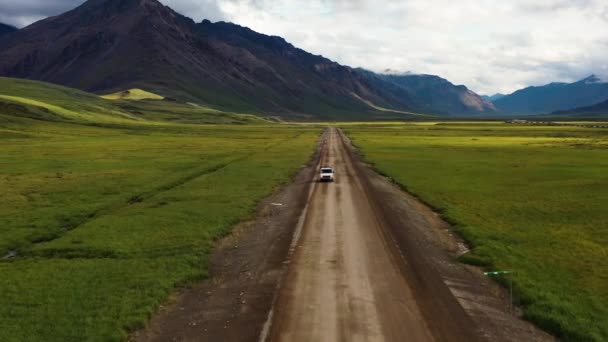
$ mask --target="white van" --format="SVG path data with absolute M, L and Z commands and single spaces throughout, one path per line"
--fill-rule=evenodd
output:
M 332 168 L 330 167 L 322 167 L 320 171 L 320 181 L 323 182 L 333 182 L 334 180 L 334 172 Z

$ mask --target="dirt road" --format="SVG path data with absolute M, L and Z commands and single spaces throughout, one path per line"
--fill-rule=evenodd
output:
M 376 205 L 368 195 L 366 185 L 361 182 L 357 169 L 339 131 L 333 128 L 327 137 L 319 166 L 330 166 L 335 169 L 336 179 L 334 183 L 319 183 L 314 185 L 296 249 L 290 262 L 287 278 L 281 289 L 273 311 L 267 340 L 280 341 L 432 341 L 436 338 L 431 325 L 425 320 L 403 268 L 405 261 L 389 234 L 381 214 L 377 210 Z M 467 317 L 463 309 L 455 305 L 450 317 L 435 317 L 445 325 L 453 326 L 453 339 L 470 341 L 477 339 L 470 321 L 460 322 L 469 326 L 458 326 L 459 317 Z M 435 305 L 447 305 L 438 294 Z
M 466 247 L 452 234 L 450 225 L 430 208 L 400 189 L 362 162 L 346 137 L 338 129 L 330 128 L 323 135 L 315 156 L 290 183 L 261 203 L 255 220 L 238 225 L 230 236 L 220 241 L 213 252 L 209 279 L 194 287 L 181 291 L 156 315 L 145 329 L 133 333 L 129 340 L 142 341 L 462 341 L 553 341 L 552 337 L 510 313 L 508 292 L 484 276 L 480 269 L 458 263 L 455 258 L 466 251 Z M 333 166 L 336 172 L 336 183 L 319 183 L 314 180 L 321 165 Z

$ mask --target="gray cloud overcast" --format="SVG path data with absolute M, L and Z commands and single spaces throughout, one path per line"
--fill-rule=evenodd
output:
M 165 4 L 197 21 L 204 19 L 232 21 L 263 33 L 282 36 L 295 45 L 316 54 L 321 54 L 344 64 L 380 71 L 387 69 L 437 74 L 457 83 L 466 85 L 479 93 L 510 92 L 528 85 L 536 85 L 556 81 L 573 81 L 594 73 L 608 76 L 608 5 L 606 0 L 409 0 L 379 2 L 370 0 L 160 0 Z M 80 4 L 84 0 L 0 0 L 0 21 L 21 27 L 41 18 L 61 13 Z

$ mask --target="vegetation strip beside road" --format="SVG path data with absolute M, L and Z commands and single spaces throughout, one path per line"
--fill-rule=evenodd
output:
M 136 126 L 132 123 L 106 128 L 33 120 L 0 112 L 0 186 L 6 191 L 0 201 L 0 250 L 3 256 L 13 251 L 17 256 L 0 261 L 0 341 L 123 340 L 131 330 L 142 326 L 176 287 L 205 277 L 209 253 L 214 240 L 228 233 L 234 224 L 251 216 L 257 202 L 290 177 L 310 157 L 320 130 L 304 127 L 274 126 L 184 126 L 165 124 Z
M 604 229 L 608 224 L 605 206 L 608 200 L 608 130 L 570 127 L 517 127 L 495 123 L 416 125 L 389 124 L 384 126 L 350 125 L 347 133 L 376 168 L 428 203 L 439 209 L 473 247 L 461 260 L 489 269 L 512 270 L 516 299 L 524 310 L 524 317 L 566 341 L 604 341 L 608 339 L 608 261 L 608 234 Z

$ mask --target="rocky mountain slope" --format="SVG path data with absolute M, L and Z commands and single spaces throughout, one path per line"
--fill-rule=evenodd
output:
M 0 39 L 0 75 L 47 81 L 98 93 L 107 93 L 134 88 L 139 88 L 184 100 L 201 102 L 222 109 L 252 112 L 273 112 L 287 114 L 314 113 L 320 116 L 343 116 L 352 113 L 368 113 L 376 111 L 364 101 L 383 107 L 399 110 L 415 110 L 407 95 L 386 93 L 372 85 L 364 75 L 321 56 L 317 56 L 298 49 L 281 38 L 263 35 L 246 28 L 228 23 L 195 22 L 154 0 L 90 0 L 77 8 L 58 16 L 45 19 Z
M 415 74 L 379 74 L 378 77 L 387 82 L 395 85 L 403 89 L 412 95 L 416 103 L 416 107 L 429 112 L 437 112 L 452 115 L 463 115 L 490 114 L 496 111 L 493 104 L 462 85 L 455 85 L 447 80 L 435 75 Z
M 0 38 L 0 76 L 16 77 L 51 82 L 92 92 L 104 94 L 133 89 L 142 89 L 176 99 L 201 103 L 222 110 L 262 113 L 276 113 L 286 116 L 329 118 L 360 118 L 403 117 L 405 112 L 458 115 L 486 114 L 495 112 L 494 106 L 463 86 L 457 86 L 437 76 L 405 74 L 377 74 L 361 69 L 354 69 L 297 48 L 280 37 L 264 35 L 232 23 L 204 21 L 197 23 L 154 0 L 90 0 L 73 10 L 58 16 L 48 18 Z

